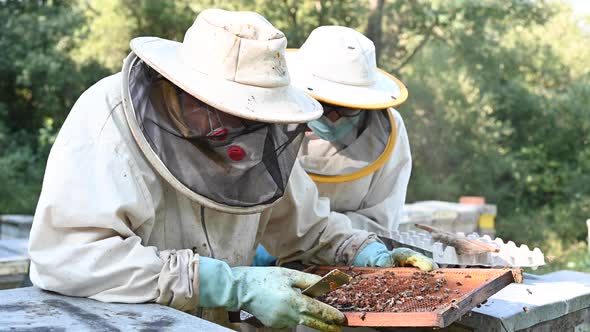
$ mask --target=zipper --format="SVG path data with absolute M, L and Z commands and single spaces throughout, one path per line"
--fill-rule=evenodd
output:
M 213 248 L 210 241 L 206 225 L 205 218 L 205 209 L 201 204 L 200 209 L 201 224 L 204 231 L 207 243 L 208 244 L 211 257 L 211 258 L 215 258 L 215 256 Z
M 215 256 L 213 248 L 210 241 L 209 236 L 206 225 L 205 216 L 205 208 L 201 204 L 200 209 L 200 215 L 201 223 L 205 236 L 207 244 L 209 248 L 211 258 L 215 258 Z M 202 318 L 203 316 L 203 308 L 198 306 L 197 311 L 197 317 Z

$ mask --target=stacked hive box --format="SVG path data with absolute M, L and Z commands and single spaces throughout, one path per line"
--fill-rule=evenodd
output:
M 29 234 L 33 219 L 33 216 L 19 215 L 0 215 L 0 289 L 4 289 L 18 287 L 29 284 L 28 279 L 29 260 L 27 251 Z
M 405 232 L 415 230 L 413 224 L 422 224 L 430 226 L 454 233 L 459 232 L 467 234 L 475 232 L 484 235 L 495 235 L 494 225 L 497 209 L 495 205 L 485 204 L 467 204 L 436 201 L 424 201 L 411 204 L 405 204 L 399 226 L 398 231 Z

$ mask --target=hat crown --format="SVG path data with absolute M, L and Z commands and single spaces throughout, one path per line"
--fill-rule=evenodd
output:
M 314 29 L 300 49 L 301 60 L 308 71 L 315 76 L 338 83 L 357 86 L 368 86 L 375 83 L 377 69 L 374 43 L 368 38 L 354 29 L 340 26 L 324 26 Z
M 263 16 L 253 12 L 232 12 L 219 9 L 207 9 L 200 13 L 193 24 L 187 31 L 179 51 L 181 57 L 185 63 L 198 71 L 216 78 L 221 78 L 238 83 L 260 87 L 270 88 L 288 86 L 290 81 L 284 55 L 287 40 L 283 33 L 270 24 Z

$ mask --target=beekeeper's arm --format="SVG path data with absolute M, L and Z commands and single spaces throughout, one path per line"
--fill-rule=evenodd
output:
M 292 172 L 287 192 L 280 202 L 274 205 L 268 217 L 266 227 L 261 229 L 261 242 L 271 255 L 278 257 L 279 264 L 298 260 L 308 264 L 333 265 L 374 266 L 380 267 L 403 266 L 415 266 L 425 271 L 429 271 L 439 267 L 432 260 L 419 253 L 406 248 L 398 248 L 390 251 L 377 239 L 376 234 L 353 228 L 349 217 L 341 213 L 330 211 L 329 199 L 325 197 L 319 197 L 316 185 L 307 175 L 300 165 L 296 163 Z
M 138 232 L 151 230 L 154 220 L 155 207 L 151 196 L 119 133 L 113 118 L 121 117 L 118 101 L 105 95 L 101 88 L 120 87 L 115 77 L 102 81 L 85 93 L 78 101 L 68 117 L 53 147 L 48 160 L 42 191 L 38 204 L 30 236 L 31 278 L 35 286 L 70 296 L 88 297 L 107 302 L 141 303 L 153 301 L 180 309 L 187 309 L 196 303 L 195 279 L 194 271 L 199 259 L 189 250 L 162 250 L 142 244 Z
M 33 283 L 38 287 L 71 296 L 88 297 L 107 302 L 141 303 L 154 301 L 181 309 L 188 309 L 196 304 L 196 293 L 193 285 L 195 265 L 199 262 L 191 250 L 159 251 L 154 247 L 144 246 L 134 231 L 146 223 L 154 223 L 154 209 L 151 199 L 134 166 L 122 156 L 118 147 L 106 143 L 74 146 L 54 147 L 48 162 L 43 189 L 38 205 L 30 238 L 31 276 Z
M 261 268 L 239 267 L 231 268 L 223 261 L 194 255 L 191 250 L 158 250 L 154 247 L 143 246 L 140 238 L 134 233 L 142 224 L 154 222 L 154 205 L 132 161 L 126 159 L 118 147 L 107 144 L 82 146 L 54 147 L 49 160 L 43 189 L 30 239 L 31 277 L 36 286 L 70 296 L 88 297 L 107 302 L 140 303 L 153 301 L 182 310 L 190 310 L 198 305 L 204 307 L 223 307 L 229 310 L 245 309 L 256 315 L 267 326 L 282 328 L 301 324 L 327 331 L 335 331 L 345 317 L 337 310 L 301 294 L 294 288 L 306 288 L 318 280 L 318 276 L 276 267 Z
M 375 172 L 368 193 L 357 193 L 360 195 L 365 195 L 360 209 L 353 211 L 348 211 L 344 213 L 351 221 L 354 228 L 366 230 L 387 238 L 391 237 L 391 231 L 397 229 L 406 197 L 407 188 L 410 177 L 412 160 L 407 132 L 400 114 L 396 110 L 391 110 L 395 118 L 397 131 L 396 144 L 391 156 L 382 168 Z
M 38 205 L 30 238 L 31 278 L 36 286 L 71 296 L 88 297 L 102 301 L 130 303 L 156 302 L 183 310 L 199 307 L 223 307 L 232 311 L 243 309 L 252 313 L 267 326 L 282 328 L 301 324 L 327 331 L 336 331 L 345 320 L 344 315 L 334 308 L 301 294 L 296 288 L 305 288 L 318 280 L 318 276 L 276 267 L 261 268 L 231 267 L 223 261 L 194 255 L 191 250 L 162 250 L 142 244 L 142 238 L 148 238 L 155 221 L 155 207 L 162 198 L 161 190 L 153 173 L 141 171 L 132 158 L 121 132 L 125 125 L 117 94 L 118 81 L 116 76 L 108 80 L 115 89 L 113 99 L 103 93 L 105 80 L 93 87 L 81 97 L 68 117 L 54 145 L 48 161 L 43 189 Z
M 309 263 L 328 265 L 344 265 L 351 264 L 355 257 L 358 250 L 377 240 L 376 235 L 363 230 L 353 229 L 350 220 L 346 215 L 330 211 L 330 203 L 327 197 L 319 197 L 316 185 L 309 177 L 297 161 L 293 168 L 285 196 L 272 207 L 265 229 L 261 229 L 261 242 L 271 255 L 278 257 L 280 262 L 300 260 Z

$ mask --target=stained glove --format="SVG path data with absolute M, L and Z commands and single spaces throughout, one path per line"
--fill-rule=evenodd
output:
M 318 281 L 321 277 L 303 272 L 277 267 L 238 267 L 230 268 L 225 262 L 205 257 L 199 257 L 199 307 L 223 307 L 230 311 L 245 310 L 252 314 L 266 326 L 274 328 L 284 328 L 291 327 L 301 324 L 323 331 L 339 331 L 339 325 L 343 324 L 345 320 L 344 315 L 336 309 L 302 294 L 300 290 L 305 288 Z
M 430 271 L 438 268 L 438 265 L 431 259 L 419 253 L 408 248 L 396 248 L 390 252 L 385 245 L 379 242 L 374 242 L 369 244 L 358 253 L 353 262 L 353 266 L 386 267 L 394 267 L 392 266 L 403 267 L 412 266 L 417 267 L 423 271 Z
M 251 265 L 254 266 L 274 266 L 276 262 L 277 258 L 271 255 L 268 252 L 260 243 L 256 249 L 256 253 L 254 257 L 253 261 Z

